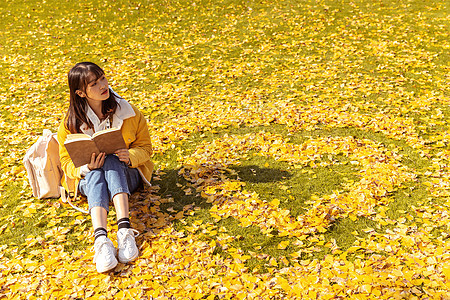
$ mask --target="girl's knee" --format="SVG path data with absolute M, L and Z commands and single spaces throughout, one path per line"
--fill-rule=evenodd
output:
M 117 166 L 121 166 L 121 162 L 117 156 L 115 155 L 107 155 L 105 158 L 104 164 L 103 167 L 105 169 L 110 169 L 113 167 Z
M 85 177 L 86 181 L 89 182 L 101 182 L 105 181 L 105 178 L 104 173 L 102 169 L 94 169 L 90 171 L 89 171 Z

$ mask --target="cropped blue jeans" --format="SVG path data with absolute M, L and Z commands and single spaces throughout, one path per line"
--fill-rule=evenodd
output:
M 106 155 L 103 166 L 100 168 L 92 170 L 86 174 L 86 176 L 80 180 L 78 188 L 81 193 L 87 197 L 89 207 L 89 211 L 94 207 L 102 207 L 109 211 L 109 203 L 116 194 L 122 193 L 126 193 L 130 196 L 142 183 L 142 180 L 138 170 L 135 168 L 130 168 L 115 155 Z

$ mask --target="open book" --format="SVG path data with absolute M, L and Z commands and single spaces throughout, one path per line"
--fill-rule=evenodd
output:
M 69 155 L 74 163 L 75 167 L 79 167 L 90 162 L 92 153 L 96 153 L 96 155 L 102 152 L 109 154 L 113 154 L 116 150 L 127 148 L 121 132 L 120 128 L 112 128 L 96 132 L 92 137 L 86 134 L 68 134 L 66 140 L 64 143 Z

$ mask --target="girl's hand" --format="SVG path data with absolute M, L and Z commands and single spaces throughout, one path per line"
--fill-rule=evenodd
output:
M 91 160 L 89 164 L 88 165 L 89 170 L 92 170 L 97 169 L 102 167 L 104 163 L 106 155 L 105 153 L 101 153 L 96 157 L 95 153 L 92 153 Z
M 118 157 L 120 161 L 124 162 L 128 165 L 130 165 L 131 161 L 130 162 L 130 157 L 129 150 L 127 149 L 120 149 L 115 152 L 115 153 Z

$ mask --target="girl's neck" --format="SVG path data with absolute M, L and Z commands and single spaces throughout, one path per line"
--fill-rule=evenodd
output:
M 89 101 L 88 99 L 88 104 L 100 120 L 101 120 L 105 117 L 104 116 L 102 112 L 102 102 L 100 101 Z

